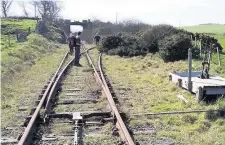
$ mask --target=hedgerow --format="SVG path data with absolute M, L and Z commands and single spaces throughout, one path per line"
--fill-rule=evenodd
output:
M 100 47 L 100 51 L 103 52 L 104 52 L 110 55 L 128 56 L 130 57 L 134 56 L 143 55 L 147 54 L 147 52 L 145 48 L 145 44 L 143 40 L 137 37 L 126 35 L 113 35 L 115 36 L 110 36 L 105 38 L 102 43 L 102 47 Z
M 176 34 L 169 36 L 165 37 L 165 39 L 161 40 L 159 43 L 159 54 L 162 59 L 166 62 L 171 61 L 175 61 L 185 59 L 188 57 L 188 49 L 192 47 L 191 41 L 189 36 L 187 34 L 179 33 L 180 34 Z
M 110 55 L 129 56 L 129 57 L 141 55 L 145 55 L 149 53 L 159 53 L 162 59 L 167 62 L 170 61 L 174 61 L 184 59 L 186 59 L 188 55 L 187 51 L 191 46 L 192 50 L 192 55 L 194 59 L 199 58 L 200 50 L 193 47 L 191 42 L 196 36 L 197 40 L 202 40 L 202 50 L 208 49 L 210 44 L 212 43 L 214 47 L 218 47 L 220 51 L 223 50 L 221 46 L 215 38 L 199 33 L 194 34 L 194 33 L 186 31 L 182 29 L 178 29 L 172 26 L 168 25 L 158 25 L 154 26 L 148 26 L 146 30 L 142 29 L 138 32 L 134 33 L 127 33 L 123 31 L 118 35 L 113 35 L 105 37 L 102 42 L 102 47 L 100 47 L 100 51 L 106 53 Z

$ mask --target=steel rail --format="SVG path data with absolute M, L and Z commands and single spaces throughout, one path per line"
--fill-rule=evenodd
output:
M 221 111 L 225 111 L 225 110 L 219 109 L 217 110 L 194 110 L 180 111 L 174 111 L 162 112 L 148 113 L 133 114 L 130 114 L 130 116 L 137 116 L 152 115 L 168 115 L 179 114 L 183 114 L 198 113 L 203 113 L 212 112 Z
M 106 82 L 103 72 L 102 67 L 101 61 L 102 63 L 101 57 L 102 59 L 102 53 L 100 53 L 98 62 L 98 66 L 102 81 L 106 89 L 105 93 L 106 93 L 107 98 L 112 110 L 116 117 L 117 121 L 117 126 L 118 126 L 120 130 L 119 130 L 122 134 L 120 135 L 125 137 L 123 138 L 125 138 L 127 143 L 130 145 L 135 145 L 135 144 L 129 132 L 128 131 L 127 127 L 125 126 L 124 121 L 123 121 L 121 116 L 116 106 L 115 101 L 114 101 L 111 93 Z
M 65 67 L 63 69 L 59 74 L 57 77 L 56 81 L 54 83 L 50 92 L 48 96 L 48 98 L 47 102 L 45 106 L 45 113 L 44 122 L 45 120 L 48 116 L 49 112 L 50 114 L 51 108 L 51 103 L 52 105 L 51 101 L 52 99 L 56 94 L 57 88 L 60 86 L 58 86 L 61 81 L 63 75 L 69 67 L 70 66 L 73 64 L 74 59 L 73 59 L 68 63 L 67 63 Z M 94 48 L 95 47 L 92 47 L 88 49 L 86 50 L 90 50 Z M 87 52 L 85 51 L 80 54 L 81 55 Z
M 45 119 L 47 118 L 49 113 L 50 113 L 52 104 L 51 101 L 52 99 L 56 94 L 58 86 L 61 81 L 63 75 L 69 67 L 70 66 L 73 64 L 74 59 L 72 59 L 72 60 L 68 62 L 61 72 L 59 74 L 52 87 L 48 96 L 48 100 L 45 107 L 45 115 L 44 119 Z
M 99 72 L 100 70 L 101 78 L 99 75 L 89 55 L 87 49 L 86 54 L 87 58 L 90 64 L 94 70 L 95 74 L 95 75 L 97 78 L 97 79 L 102 86 L 103 90 L 105 93 L 111 109 L 113 112 L 117 120 L 117 127 L 119 130 L 120 137 L 124 140 L 130 145 L 135 145 L 133 140 L 130 135 L 121 117 L 119 113 L 115 103 L 107 85 L 104 77 L 103 74 L 101 66 L 101 54 L 100 54 L 98 62 Z
M 43 105 L 47 97 L 49 92 L 51 89 L 58 74 L 61 67 L 68 55 L 68 51 L 65 56 L 63 58 L 57 70 L 52 78 L 45 91 L 36 109 L 35 110 L 35 111 L 32 116 L 22 136 L 19 141 L 18 145 L 23 145 L 27 144 L 27 141 L 29 137 L 29 135 L 33 127 L 33 125 L 34 125 L 41 108 L 42 108 Z

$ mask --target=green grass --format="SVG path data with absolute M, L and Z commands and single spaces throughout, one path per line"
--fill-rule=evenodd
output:
M 36 34 L 32 34 L 28 36 L 28 38 L 27 42 L 22 43 L 14 47 L 9 48 L 5 49 L 2 49 L 1 56 L 1 63 L 2 67 L 1 71 L 2 75 L 2 80 L 4 80 L 7 78 L 9 78 L 14 75 L 14 73 L 21 71 L 28 66 L 30 66 L 35 63 L 35 59 L 36 60 L 43 56 L 43 54 L 47 53 L 48 52 L 52 52 L 56 50 L 59 46 L 49 42 L 49 41 L 40 35 Z
M 1 19 L 1 32 L 4 34 L 8 32 L 13 32 L 17 29 L 24 30 L 22 31 L 27 31 L 27 33 L 30 26 L 32 32 L 33 30 L 34 32 L 37 22 L 36 20 L 30 20 L 22 19 L 24 20 L 14 19 Z
M 6 81 L 2 81 L 1 86 L 1 110 L 3 115 L 1 117 L 1 127 L 3 127 L 15 125 L 19 125 L 23 122 L 23 118 L 19 118 L 14 115 L 19 114 L 23 113 L 19 111 L 18 110 L 19 107 L 27 106 L 29 111 L 34 104 L 34 101 L 37 100 L 37 96 L 39 95 L 41 90 L 46 83 L 50 77 L 55 71 L 59 64 L 67 49 L 63 48 L 65 49 L 56 49 L 56 51 L 55 52 L 47 53 L 40 58 L 39 60 L 35 61 L 35 64 L 23 71 L 15 73 L 10 79 Z M 24 115 L 28 115 L 28 112 L 25 112 Z
M 191 26 L 181 27 L 181 28 L 194 33 L 196 32 L 201 33 L 212 33 L 214 34 L 209 34 L 212 36 L 216 38 L 216 40 L 217 38 L 219 42 L 223 48 L 224 51 L 225 49 L 225 25 L 198 25 L 196 26 Z
M 171 139 L 178 144 L 188 144 L 205 145 L 216 144 L 214 143 L 222 144 L 224 140 L 223 137 L 225 133 L 224 127 L 217 124 L 225 124 L 225 119 L 216 118 L 215 120 L 209 120 L 204 113 L 199 114 L 155 116 L 156 117 L 140 116 L 136 118 L 131 114 L 144 113 L 185 110 L 206 109 L 217 109 L 222 107 L 218 104 L 224 104 L 224 99 L 219 100 L 216 104 L 207 104 L 204 102 L 198 103 L 193 96 L 185 90 L 179 88 L 174 84 L 168 80 L 168 76 L 169 72 L 177 71 L 178 72 L 187 71 L 188 67 L 187 60 L 167 63 L 165 63 L 156 55 L 149 54 L 145 57 L 122 58 L 118 56 L 113 56 L 103 55 L 103 64 L 105 72 L 111 81 L 114 89 L 121 104 L 122 111 L 129 116 L 130 114 L 131 124 L 131 128 L 141 125 L 146 124 L 147 120 L 151 121 L 157 132 L 156 135 L 143 135 L 143 134 L 135 136 L 135 139 L 153 138 L 158 139 L 163 137 Z M 225 77 L 225 55 L 222 56 L 222 64 L 221 68 L 216 61 L 217 57 L 214 53 L 210 73 L 214 74 L 218 74 L 223 77 Z M 201 71 L 201 62 L 197 60 L 193 60 L 193 71 Z M 175 96 L 181 93 L 191 103 L 188 106 Z M 123 97 L 118 90 L 120 88 L 125 88 L 130 90 L 125 91 L 125 99 L 121 98 Z M 209 137 L 209 136 L 217 133 L 217 137 Z M 219 120 L 220 123 L 215 123 Z M 96 49 L 91 51 L 97 51 Z M 219 129 L 214 129 L 218 127 Z
M 37 22 L 36 20 L 30 20 L 22 19 L 24 20 L 10 19 L 1 19 L 1 46 L 2 50 L 7 49 L 14 48 L 19 46 L 23 43 L 18 43 L 16 39 L 16 30 L 22 31 L 24 32 L 28 32 L 29 26 L 32 33 L 35 29 Z M 9 42 L 9 37 L 10 39 L 10 45 Z M 10 34 L 9 36 L 7 35 Z
M 154 126 L 155 134 L 138 134 L 134 135 L 135 140 L 146 143 L 149 143 L 153 140 L 159 141 L 161 138 L 172 140 L 175 144 L 196 145 L 207 145 L 216 144 L 220 145 L 224 144 L 225 129 L 224 126 L 225 122 L 224 118 L 214 113 L 185 114 L 181 115 L 148 116 L 141 116 L 135 117 L 131 114 L 158 112 L 170 111 L 191 110 L 204 109 L 208 110 L 212 109 L 225 108 L 225 102 L 224 98 L 220 99 L 216 102 L 207 104 L 206 102 L 197 103 L 194 95 L 183 89 L 179 88 L 174 84 L 168 80 L 168 74 L 175 71 L 180 72 L 188 71 L 188 65 L 187 60 L 165 63 L 159 58 L 158 54 L 149 54 L 145 57 L 139 56 L 140 57 L 122 58 L 118 56 L 113 56 L 103 55 L 103 68 L 112 85 L 120 103 L 120 109 L 129 116 L 130 127 L 134 129 L 140 126 L 146 126 L 144 127 Z M 218 39 L 223 48 L 225 48 L 225 37 L 221 34 L 225 34 L 225 26 L 219 26 L 215 25 L 211 26 L 207 25 L 208 26 L 198 26 L 184 27 L 187 31 L 206 33 L 215 33 L 212 35 Z M 212 59 L 210 74 L 216 74 L 225 78 L 225 55 L 221 55 L 221 66 L 218 65 L 217 54 L 213 54 Z M 201 60 L 193 60 L 193 71 L 201 71 Z M 180 93 L 190 102 L 189 106 L 176 97 Z M 91 54 L 96 64 L 97 56 L 97 50 L 92 50 Z M 126 91 L 121 92 L 121 89 Z
M 199 25 L 195 26 L 190 26 L 180 27 L 191 32 L 207 33 L 222 34 L 224 34 L 225 32 L 225 25 Z

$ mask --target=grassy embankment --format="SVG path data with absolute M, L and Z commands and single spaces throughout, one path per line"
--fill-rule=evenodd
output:
M 109 78 L 122 107 L 122 111 L 128 115 L 130 119 L 130 125 L 133 129 L 142 126 L 153 128 L 153 134 L 138 134 L 134 136 L 137 141 L 145 141 L 150 142 L 150 140 L 158 140 L 168 138 L 177 144 L 205 145 L 218 144 L 224 144 L 225 128 L 225 119 L 217 114 L 214 117 L 210 118 L 208 113 L 175 115 L 153 116 L 140 116 L 136 119 L 132 114 L 140 113 L 161 112 L 168 111 L 185 110 L 208 109 L 216 109 L 225 107 L 225 103 L 224 98 L 219 99 L 216 103 L 209 103 L 201 102 L 200 104 L 194 99 L 193 94 L 187 92 L 187 91 L 177 87 L 172 82 L 168 81 L 168 76 L 169 72 L 178 71 L 178 72 L 187 71 L 188 67 L 187 60 L 167 63 L 165 63 L 156 55 L 149 54 L 145 57 L 122 58 L 118 56 L 113 56 L 103 55 L 103 64 L 105 72 Z M 222 61 L 222 66 L 218 67 L 217 56 L 214 53 L 210 73 L 219 75 L 225 77 L 225 56 L 221 55 Z M 193 71 L 201 71 L 201 61 L 197 60 L 193 60 Z M 179 94 L 183 95 L 189 102 L 189 106 L 176 97 Z M 92 56 L 97 59 L 98 50 L 92 50 Z M 223 48 L 225 48 L 223 36 L 219 40 Z M 219 35 L 225 33 L 224 29 L 219 29 L 217 32 L 211 31 L 215 33 L 221 32 Z M 207 30 L 211 28 L 206 28 Z
M 1 110 L 3 115 L 1 117 L 2 128 L 9 126 L 15 125 L 16 126 L 21 124 L 24 119 L 17 116 L 18 114 L 23 115 L 21 114 L 28 115 L 30 108 L 34 105 L 34 101 L 37 100 L 37 97 L 41 90 L 57 67 L 63 56 L 67 50 L 64 46 L 51 42 L 42 36 L 34 33 L 31 33 L 25 42 L 21 43 L 16 42 L 16 39 L 11 41 L 11 46 L 6 46 L 2 40 L 1 47 L 1 98 Z M 26 31 L 31 26 L 31 31 L 35 31 L 36 21 L 32 20 L 8 20 L 2 19 L 2 33 L 8 31 L 14 33 L 13 30 L 14 28 Z M 21 107 L 28 107 L 27 112 L 22 112 L 17 110 Z

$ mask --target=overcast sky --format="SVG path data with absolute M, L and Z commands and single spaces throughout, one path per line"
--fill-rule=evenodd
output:
M 74 20 L 93 19 L 100 19 L 104 21 L 116 22 L 116 11 L 118 14 L 118 21 L 121 21 L 129 19 L 134 19 L 151 24 L 167 23 L 175 26 L 179 26 L 195 25 L 205 23 L 218 23 L 225 24 L 225 0 L 63 0 L 60 2 L 63 7 L 62 11 L 60 14 L 62 17 L 67 18 Z M 14 0 L 14 2 L 10 10 L 10 15 L 22 15 L 22 11 L 18 5 L 18 0 Z M 29 6 L 28 7 L 30 15 L 34 16 L 33 7 Z M 26 0 L 27 3 L 30 0 Z

